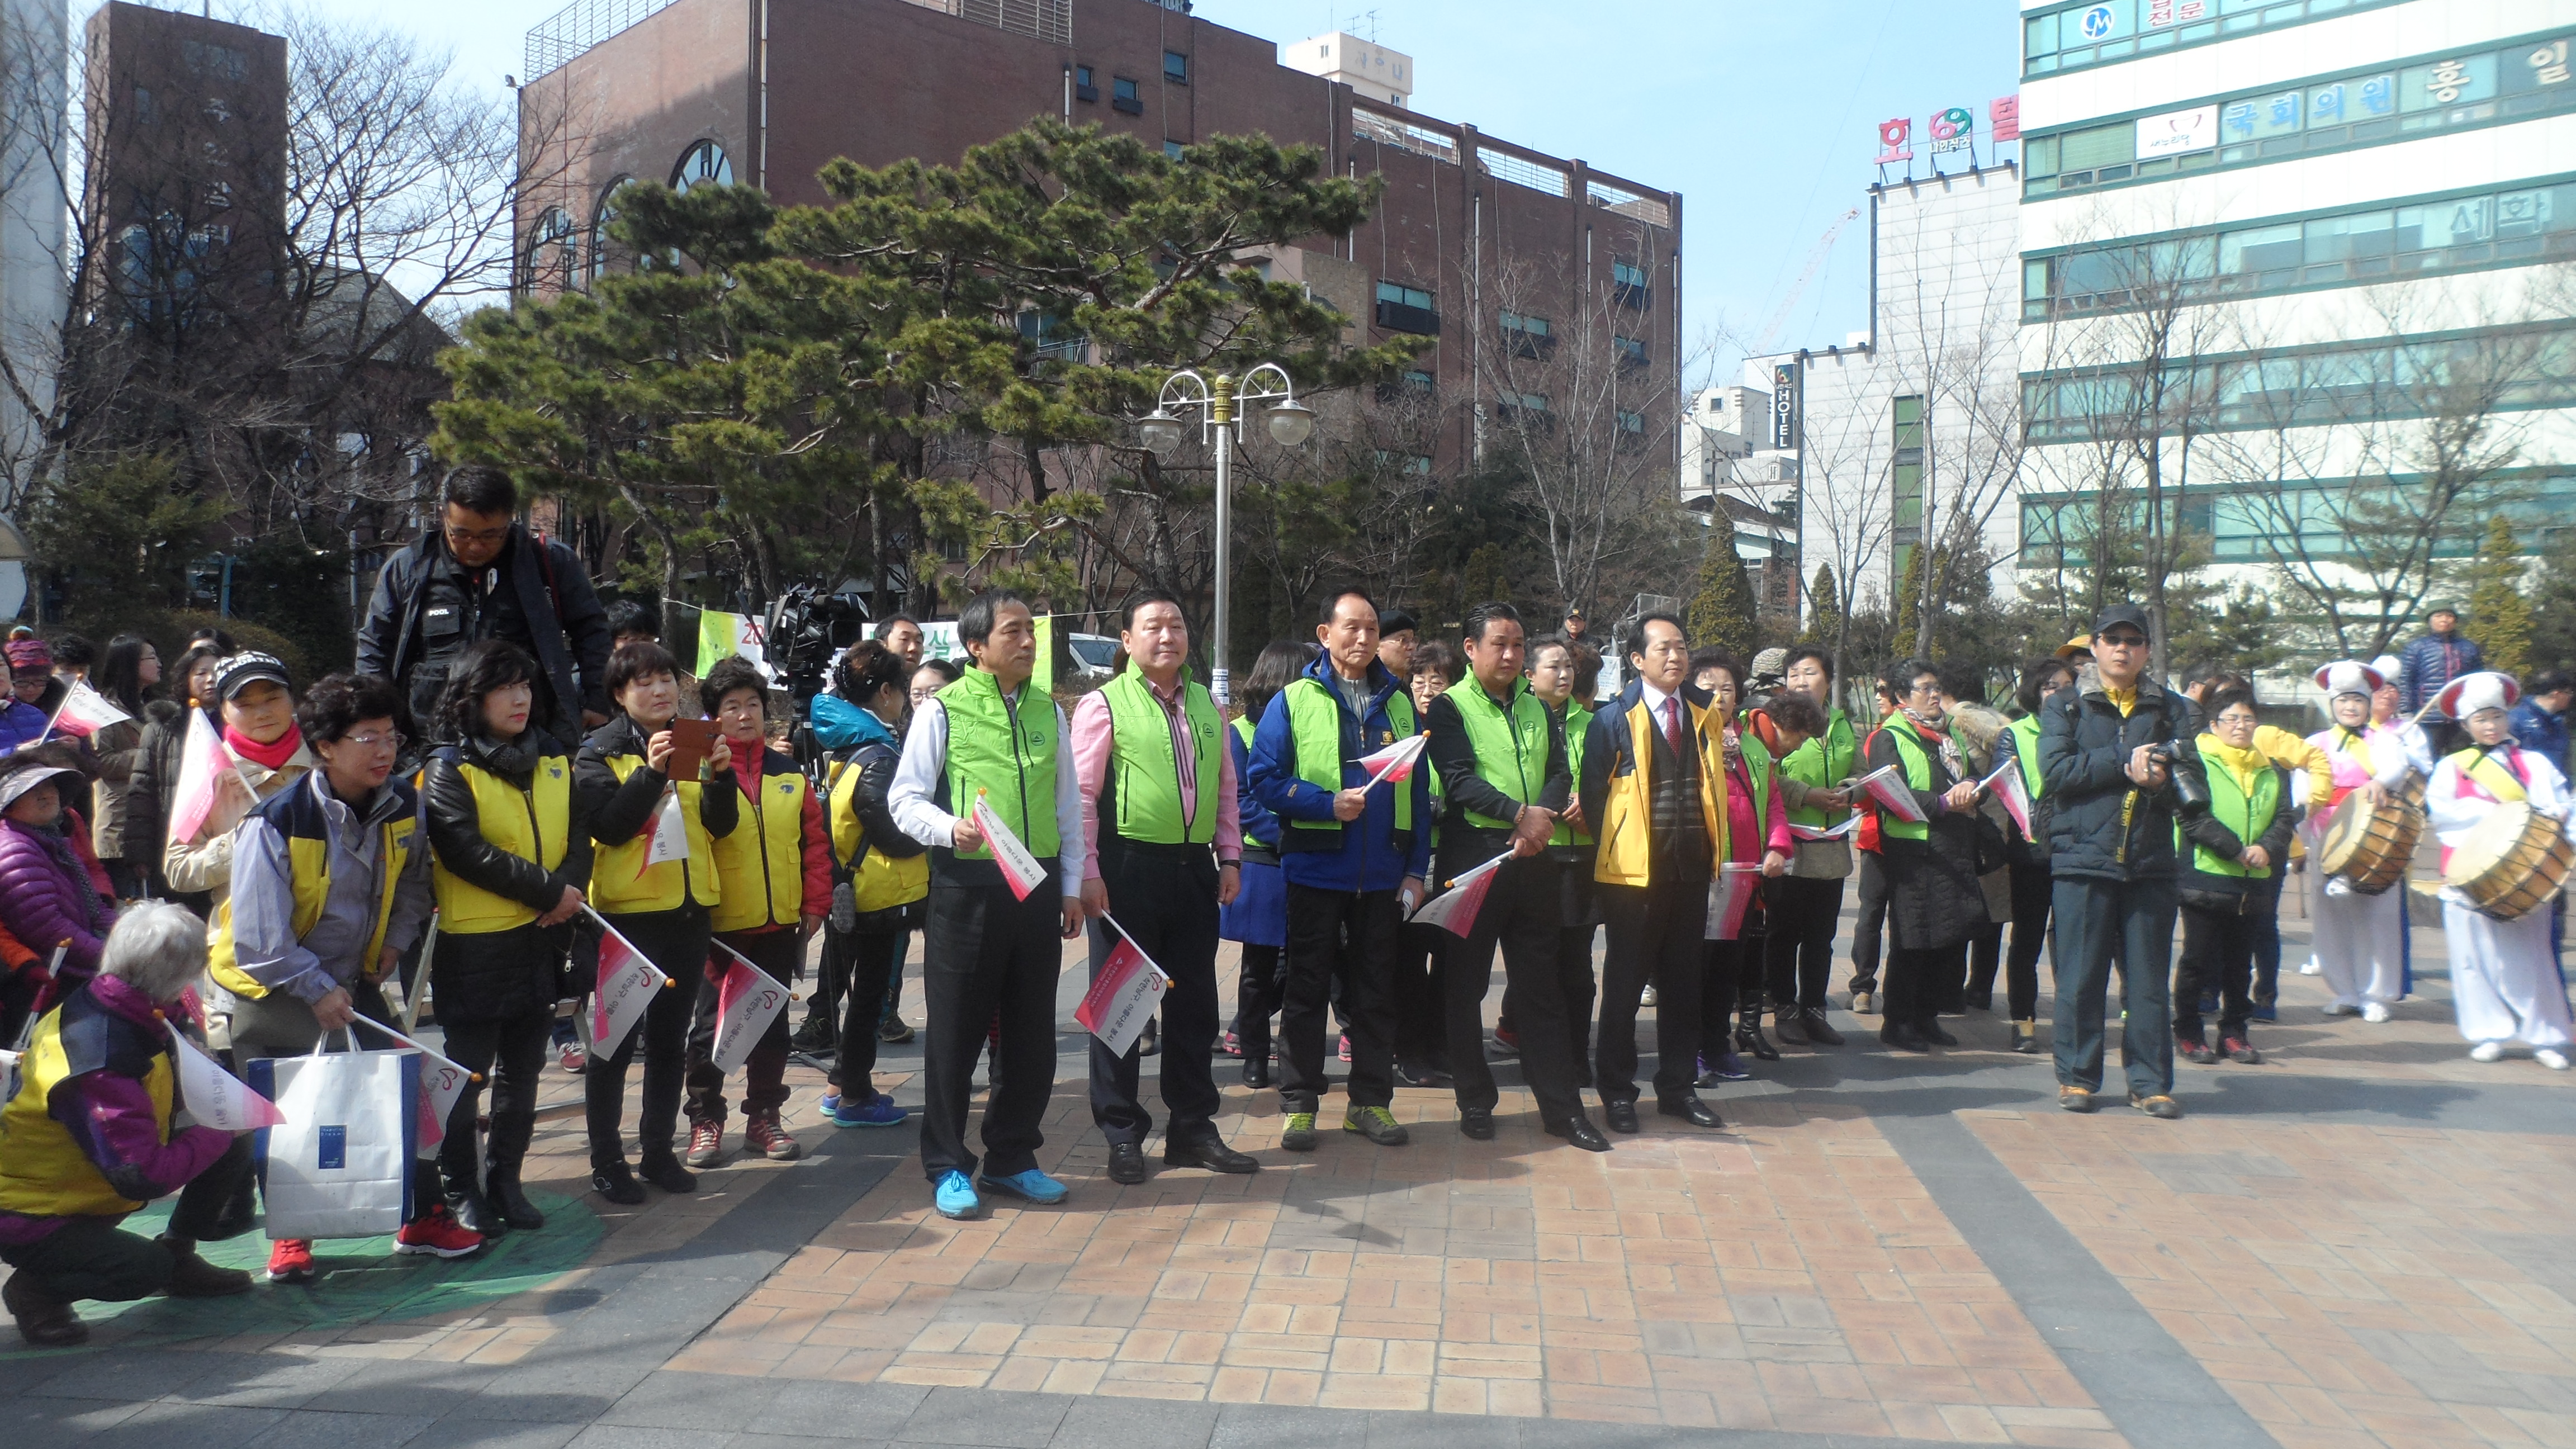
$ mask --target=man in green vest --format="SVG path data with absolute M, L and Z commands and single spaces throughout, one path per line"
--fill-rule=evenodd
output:
M 1558 974 L 1557 933 L 1563 921 L 1556 864 L 1546 849 L 1573 790 L 1562 731 L 1524 676 L 1525 629 L 1511 604 L 1490 601 L 1469 609 L 1462 625 L 1470 675 L 1431 702 L 1427 716 L 1428 750 L 1450 801 L 1438 848 L 1437 875 L 1449 880 L 1506 853 L 1466 938 L 1447 955 L 1447 1040 L 1472 1046 L 1450 1053 L 1462 1134 L 1478 1141 L 1493 1138 L 1497 1089 L 1483 1053 L 1471 1049 L 1483 1036 L 1482 1012 L 1497 943 L 1503 950 L 1524 1072 L 1546 1131 L 1589 1151 L 1608 1152 L 1610 1144 L 1584 1113 L 1566 1007 L 1567 989 Z
M 957 629 L 975 667 L 918 708 L 887 800 L 895 824 L 931 849 L 932 864 L 925 939 L 925 1030 L 921 1151 L 940 1214 L 961 1220 L 982 1214 L 981 1188 L 1042 1205 L 1063 1202 L 1067 1188 L 1036 1165 L 1056 1064 L 1055 997 L 1063 940 L 1080 934 L 1085 860 L 1076 772 L 1059 764 L 1067 720 L 1046 693 L 1029 687 L 1038 649 L 1033 610 L 1023 595 L 994 589 L 972 599 L 960 613 Z M 964 1141 L 972 1072 L 998 1014 L 999 1036 L 979 1160 Z M 1035 859 L 1034 876 L 1015 887 L 974 816 L 979 800 Z
M 1257 1172 L 1258 1161 L 1227 1146 L 1213 1122 L 1221 1100 L 1211 1067 L 1219 1020 L 1215 967 L 1220 906 L 1232 902 L 1240 887 L 1241 838 L 1234 773 L 1216 704 L 1187 671 L 1190 630 L 1178 598 L 1160 591 L 1138 594 L 1126 606 L 1120 641 L 1130 667 L 1076 705 L 1070 732 L 1089 871 L 1081 896 L 1091 927 L 1094 977 L 1124 934 L 1172 980 L 1162 1005 L 1170 1046 L 1161 1063 L 1162 1094 L 1170 1113 L 1163 1154 L 1166 1165 L 1204 1167 L 1224 1174 Z M 1110 1180 L 1132 1186 L 1149 1176 L 1141 1145 L 1153 1122 L 1140 1099 L 1140 1042 L 1115 1055 L 1096 1036 L 1088 1040 L 1092 1113 L 1110 1147 Z

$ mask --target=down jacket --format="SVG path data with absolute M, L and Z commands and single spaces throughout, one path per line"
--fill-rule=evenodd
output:
M 102 945 L 115 914 L 83 856 L 65 835 L 0 817 L 0 922 L 43 963 L 50 961 L 55 945 L 68 940 L 71 946 L 64 958 L 64 983 L 93 975 L 99 962 Z M 73 829 L 84 829 L 73 814 L 64 818 Z
M 2110 699 L 2094 668 L 2087 666 L 2075 686 L 2054 692 L 2041 702 L 2038 751 L 2048 808 L 2051 870 L 2056 877 L 2088 877 L 2122 881 L 2174 878 L 2178 871 L 2175 816 L 2179 801 L 2171 776 L 2199 773 L 2197 710 L 2188 699 L 2141 675 L 2132 711 L 2125 716 Z M 2165 785 L 2151 792 L 2135 787 L 2125 773 L 2134 748 L 2150 744 L 2170 744 L 2179 758 Z
M 473 788 L 460 771 L 466 760 L 524 790 L 530 787 L 539 758 L 568 753 L 550 735 L 532 725 L 514 748 L 501 746 L 480 734 L 434 753 L 426 766 L 422 795 L 425 830 L 439 866 L 470 884 L 544 912 L 555 906 L 566 886 L 587 890 L 594 853 L 581 791 L 570 793 L 567 850 L 554 871 L 500 849 L 484 838 Z M 530 925 L 486 935 L 441 935 L 431 969 L 441 1020 L 453 1023 L 504 1020 L 552 1006 L 557 994 L 556 972 L 569 950 L 574 926 L 569 922 L 548 929 Z

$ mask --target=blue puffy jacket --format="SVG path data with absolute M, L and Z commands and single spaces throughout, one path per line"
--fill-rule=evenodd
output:
M 1362 818 L 1341 830 L 1339 849 L 1289 851 L 1282 855 L 1283 874 L 1290 884 L 1335 891 L 1395 890 L 1405 878 L 1428 876 L 1432 811 L 1428 769 L 1415 769 L 1406 782 L 1372 788 Z M 1301 779 L 1285 691 L 1268 705 L 1254 738 L 1249 776 L 1254 796 L 1282 822 L 1333 820 L 1333 794 Z M 1319 658 L 1308 666 L 1304 677 L 1319 681 L 1336 702 L 1342 733 L 1342 778 L 1345 789 L 1363 783 L 1367 777 L 1356 761 L 1396 734 L 1386 703 L 1402 686 L 1381 664 L 1370 663 L 1370 701 L 1364 718 L 1355 716 L 1334 681 L 1329 660 Z M 1394 827 L 1393 790 L 1412 790 L 1410 842 L 1399 845 Z

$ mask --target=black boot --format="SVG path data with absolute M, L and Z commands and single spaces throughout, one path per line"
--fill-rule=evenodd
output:
M 487 1175 L 486 1199 L 511 1229 L 534 1231 L 545 1227 L 546 1217 L 523 1193 L 517 1168 L 494 1167 Z
M 446 1195 L 446 1201 L 450 1212 L 461 1226 L 484 1237 L 488 1241 L 496 1241 L 505 1235 L 508 1227 L 507 1221 L 480 1189 L 469 1182 L 461 1185 L 451 1183 Z

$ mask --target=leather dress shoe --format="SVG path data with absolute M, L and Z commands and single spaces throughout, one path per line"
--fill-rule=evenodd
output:
M 1248 1088 L 1257 1089 L 1269 1088 L 1275 1084 L 1275 1075 L 1270 1062 L 1265 1059 L 1257 1060 L 1248 1053 L 1243 1061 L 1242 1074 L 1243 1082 Z
M 1139 1145 L 1131 1142 L 1111 1143 L 1108 1175 L 1111 1181 L 1124 1185 L 1137 1185 L 1148 1181 L 1149 1171 Z
M 1799 1012 L 1792 1010 L 1779 1013 L 1775 1018 L 1774 1033 L 1779 1044 L 1790 1046 L 1806 1046 L 1811 1043 L 1804 1029 L 1804 1019 Z
M 1897 1050 L 1920 1053 L 1930 1052 L 1932 1044 L 1910 1023 L 1898 1022 L 1884 1026 L 1881 1031 L 1882 1043 Z
M 1927 1019 L 1918 1024 L 1918 1031 L 1923 1038 L 1934 1045 L 1944 1047 L 1958 1047 L 1959 1039 L 1938 1025 L 1937 1019 Z
M 1719 1116 L 1695 1095 L 1672 1102 L 1660 1103 L 1658 1109 L 1659 1115 L 1679 1118 L 1701 1128 L 1714 1129 L 1722 1128 L 1723 1124 Z
M 1492 1110 L 1487 1108 L 1466 1107 L 1460 1109 L 1459 1129 L 1463 1136 L 1475 1140 L 1491 1140 L 1497 1135 Z
M 1551 1134 L 1564 1138 L 1572 1145 L 1590 1152 L 1608 1152 L 1612 1150 L 1611 1142 L 1585 1117 L 1578 1115 L 1567 1123 L 1547 1129 Z M 1633 1103 L 1628 1109 L 1633 1120 Z
M 1627 1134 L 1635 1134 L 1641 1130 L 1636 1105 L 1633 1101 L 1619 1101 L 1604 1104 L 1605 1120 L 1612 1131 Z
M 452 1189 L 447 1193 L 447 1202 L 451 1213 L 462 1227 L 483 1236 L 487 1241 L 499 1238 L 507 1232 L 508 1225 L 502 1215 L 479 1188 L 467 1187 L 460 1190 Z
M 1800 1014 L 1801 1028 L 1812 1044 L 1830 1047 L 1839 1047 L 1845 1044 L 1845 1037 L 1828 1023 L 1823 1008 L 1806 1008 Z
M 1261 1165 L 1257 1159 L 1233 1149 L 1212 1132 L 1177 1142 L 1167 1138 L 1163 1160 L 1167 1166 L 1196 1167 L 1223 1174 L 1249 1174 L 1257 1172 Z

